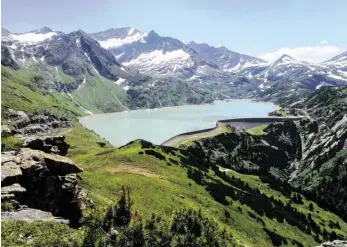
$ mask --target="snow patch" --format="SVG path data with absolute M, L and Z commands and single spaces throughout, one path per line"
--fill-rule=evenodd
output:
M 164 53 L 162 50 L 156 50 L 149 53 L 144 53 L 132 60 L 128 62 L 123 63 L 123 65 L 128 66 L 137 65 L 142 67 L 142 70 L 151 70 L 155 69 L 159 70 L 166 66 L 170 66 L 171 72 L 183 67 L 187 67 L 190 65 L 189 61 L 190 55 L 180 48 L 179 50 L 169 51 Z M 166 72 L 170 72 L 167 69 Z
M 135 29 L 134 28 L 130 28 L 129 33 L 128 31 L 128 35 L 132 35 L 134 33 Z
M 87 57 L 91 64 L 96 73 L 100 76 L 101 76 L 97 69 L 93 66 L 93 63 L 92 63 L 90 58 L 88 54 L 85 52 L 84 53 L 86 57 Z
M 124 38 L 113 38 L 105 40 L 99 41 L 100 45 L 104 48 L 106 49 L 120 47 L 126 44 L 128 44 L 143 40 L 148 34 L 149 33 L 143 32 L 139 32 L 132 35 L 130 35 Z
M 347 77 L 347 72 L 341 70 L 337 70 L 337 72 L 343 76 Z
M 125 52 L 122 53 L 114 57 L 117 59 L 121 58 L 125 53 Z
M 85 84 L 86 82 L 86 78 L 84 77 L 82 84 L 79 85 L 77 89 L 77 91 L 81 89 Z
M 84 53 L 86 57 L 87 57 L 90 62 L 91 62 L 91 60 L 89 56 L 85 51 Z
M 114 82 L 118 85 L 119 85 L 125 81 L 127 80 L 123 78 L 120 78 L 116 81 Z
M 50 32 L 46 33 L 33 33 L 15 34 L 11 34 L 9 35 L 11 39 L 21 42 L 26 43 L 30 43 L 32 44 L 41 42 L 52 37 L 58 34 L 55 32 Z
M 76 41 L 76 45 L 80 48 L 81 46 L 80 39 L 79 37 Z
M 347 79 L 342 77 L 338 75 L 333 74 L 330 72 L 326 75 L 329 77 L 334 79 L 347 81 Z

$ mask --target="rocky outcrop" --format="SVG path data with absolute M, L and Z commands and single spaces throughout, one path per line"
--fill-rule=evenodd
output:
M 303 159 L 305 164 L 304 167 L 308 166 L 312 167 L 319 166 L 326 161 L 333 157 L 337 152 L 343 148 L 345 141 L 347 137 L 347 114 L 342 119 L 335 124 L 331 129 L 324 124 L 320 124 L 317 131 L 313 131 L 304 124 L 302 133 L 304 145 L 303 152 Z
M 347 241 L 345 240 L 336 240 L 332 241 L 322 243 L 320 246 L 317 247 L 347 247 Z
M 34 150 L 27 148 L 22 148 L 18 153 L 12 152 L 3 153 L 1 162 L 2 178 L 2 189 L 1 191 L 2 199 L 9 201 L 13 204 L 15 201 L 30 208 L 37 209 L 49 212 L 55 216 L 62 217 L 69 220 L 72 225 L 77 225 L 82 215 L 82 210 L 87 207 L 93 204 L 88 198 L 86 192 L 79 186 L 78 182 L 79 178 L 76 174 L 84 170 L 79 168 L 74 162 L 67 158 L 59 155 L 47 153 L 39 150 Z M 20 217 L 24 213 L 29 214 L 26 210 L 25 212 L 5 213 L 5 219 L 11 219 Z M 38 217 L 42 214 L 38 214 Z
M 16 183 L 9 186 L 6 186 L 1 188 L 1 198 L 2 200 L 11 199 L 15 199 L 19 202 L 25 193 L 26 191 L 26 189 L 24 188 L 19 184 Z
M 10 124 L 12 127 L 12 131 L 15 133 L 24 135 L 25 134 L 47 133 L 59 129 L 67 128 L 71 127 L 71 124 L 66 117 L 58 117 L 49 113 L 50 112 L 44 112 L 27 114 L 21 111 L 15 111 L 11 109 L 8 109 L 8 116 L 6 116 L 9 120 Z
M 13 134 L 11 129 L 10 129 L 8 125 L 1 125 L 1 137 L 5 137 L 10 136 Z
M 271 168 L 284 169 L 290 166 L 291 162 L 301 157 L 301 153 L 297 151 L 300 148 L 301 142 L 296 125 L 293 121 L 287 121 L 270 124 L 265 130 L 266 134 L 262 136 L 251 135 L 246 132 L 240 131 L 219 135 L 213 138 L 207 138 L 198 140 L 187 150 L 191 155 L 192 160 L 195 157 L 197 164 L 204 164 L 207 166 L 218 164 L 226 168 L 230 168 L 236 171 L 250 173 L 250 172 L 259 174 L 268 172 Z
M 26 136 L 21 135 L 17 136 L 20 137 L 23 141 L 22 147 L 29 148 L 35 150 L 41 150 L 47 153 L 50 153 L 57 154 L 65 156 L 67 153 L 70 145 L 65 142 L 65 137 L 63 136 Z
M 69 224 L 69 221 L 65 219 L 58 217 L 53 217 L 52 213 L 36 209 L 28 208 L 22 208 L 17 211 L 9 212 L 2 212 L 1 216 L 2 220 L 6 221 L 7 220 L 17 220 L 31 222 L 40 222 L 53 221 L 57 223 L 68 224 Z

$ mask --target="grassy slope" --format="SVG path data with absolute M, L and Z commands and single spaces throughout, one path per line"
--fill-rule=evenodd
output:
M 50 93 L 45 95 L 40 91 L 34 91 L 29 87 L 33 84 L 28 78 L 25 72 L 22 73 L 16 72 L 3 66 L 2 65 L 1 76 L 2 85 L 1 96 L 3 113 L 6 112 L 6 106 L 15 110 L 21 110 L 27 112 L 32 112 L 39 111 L 48 110 L 54 113 L 71 113 L 72 115 L 79 116 L 84 115 L 83 111 L 72 101 L 69 98 L 69 97 L 59 93 Z
M 181 140 L 176 143 L 175 143 L 171 146 L 177 147 L 181 146 L 182 147 L 191 145 L 193 142 L 204 138 L 210 138 L 218 135 L 222 133 L 229 133 L 230 131 L 230 129 L 224 124 L 220 124 L 220 130 L 216 133 L 209 133 L 205 134 L 203 133 L 195 135 L 191 137 L 186 138 Z
M 254 135 L 261 135 L 265 134 L 264 129 L 269 125 L 267 124 L 263 124 L 265 125 L 260 125 L 253 128 L 248 129 L 247 132 Z
M 79 89 L 72 94 L 75 99 L 80 103 L 87 102 L 103 112 L 111 112 L 127 110 L 129 108 L 125 105 L 126 97 L 123 89 L 115 83 L 108 80 L 99 76 L 98 74 L 94 73 L 92 77 L 92 75 L 85 76 L 86 80 L 85 84 L 81 85 Z M 96 113 L 95 111 L 92 112 Z
M 1 79 L 2 77 L 2 106 L 7 106 L 13 109 L 27 112 L 31 112 L 45 110 L 50 110 L 55 113 L 62 112 L 68 112 L 75 116 L 79 116 L 87 114 L 83 111 L 82 107 L 94 113 L 121 111 L 127 109 L 124 103 L 126 99 L 123 89 L 112 82 L 100 77 L 96 74 L 86 76 L 86 83 L 80 86 L 80 88 L 69 95 L 66 93 L 57 92 L 47 93 L 45 96 L 40 90 L 35 88 L 31 79 L 36 76 L 42 76 L 44 82 L 51 81 L 57 81 L 68 84 L 72 82 L 73 78 L 66 75 L 59 69 L 52 71 L 52 68 L 42 71 L 42 68 L 23 68 L 17 72 L 2 65 Z
M 226 199 L 232 203 L 226 206 L 216 201 L 203 185 L 199 185 L 187 176 L 187 164 L 181 160 L 183 156 L 178 152 L 171 154 L 164 153 L 159 147 L 153 148 L 165 157 L 166 161 L 147 155 L 139 154 L 142 149 L 140 141 L 121 149 L 117 149 L 110 146 L 101 149 L 95 142 L 101 138 L 75 122 L 75 128 L 63 132 L 67 141 L 71 145 L 68 156 L 86 170 L 81 175 L 83 179 L 83 186 L 87 189 L 97 208 L 101 210 L 118 201 L 120 185 L 129 185 L 133 190 L 132 195 L 134 203 L 134 209 L 144 217 L 148 216 L 152 213 L 166 217 L 171 216 L 172 210 L 182 207 L 200 208 L 208 215 L 232 231 L 234 236 L 250 246 L 273 246 L 272 242 L 264 230 L 260 218 L 264 223 L 266 228 L 286 238 L 297 241 L 305 246 L 313 246 L 317 244 L 312 236 L 285 222 L 280 223 L 276 220 L 258 214 L 250 207 L 230 198 Z M 30 112 L 48 109 L 58 113 L 69 112 L 73 115 L 82 115 L 83 113 L 77 105 L 67 96 L 60 94 L 52 94 L 44 95 L 38 91 L 32 91 L 29 87 L 31 83 L 27 78 L 27 74 L 15 73 L 8 69 L 3 67 L 2 74 L 2 104 L 17 110 Z M 40 223 L 29 224 L 25 223 L 9 222 L 1 225 L 8 230 L 3 233 L 2 238 L 4 246 L 13 246 L 13 242 L 18 246 L 28 246 L 27 242 L 20 243 L 20 237 L 16 233 L 26 234 L 29 230 L 29 236 L 34 236 L 33 247 L 36 242 L 52 245 L 52 241 L 58 246 L 71 246 L 73 242 L 80 243 L 83 236 L 83 230 L 74 230 L 54 224 Z M 304 205 L 294 205 L 298 210 L 306 215 L 311 212 L 313 220 L 320 224 L 321 229 L 332 230 L 328 224 L 329 220 L 338 221 L 342 229 L 334 229 L 337 234 L 346 235 L 347 231 L 347 225 L 338 217 L 321 209 L 314 203 L 314 213 L 308 210 L 308 201 L 304 200 Z M 256 176 L 240 174 L 232 171 L 225 172 L 239 178 L 253 188 L 258 188 L 268 196 L 280 199 L 284 202 L 290 199 L 264 183 Z M 205 171 L 205 180 L 212 182 L 217 181 L 235 191 L 242 189 L 223 180 L 212 171 Z M 42 236 L 53 235 L 47 242 Z M 289 241 L 289 246 L 293 243 Z
M 73 129 L 65 134 L 68 142 L 71 146 L 68 156 L 86 170 L 82 174 L 84 187 L 88 190 L 97 207 L 104 208 L 117 201 L 121 185 L 129 185 L 133 190 L 134 210 L 138 211 L 144 218 L 152 213 L 168 217 L 174 209 L 181 207 L 202 208 L 203 212 L 214 218 L 227 227 L 233 232 L 234 236 L 251 246 L 272 246 L 272 242 L 264 231 L 259 219 L 263 220 L 267 228 L 286 238 L 295 240 L 306 246 L 313 246 L 317 244 L 312 236 L 306 234 L 295 227 L 285 222 L 281 223 L 276 220 L 259 215 L 249 207 L 229 198 L 231 205 L 225 206 L 215 201 L 205 187 L 196 183 L 191 179 L 187 177 L 187 167 L 181 160 L 181 155 L 178 151 L 175 155 L 164 153 L 159 147 L 154 148 L 166 158 L 165 162 L 152 156 L 138 154 L 142 150 L 140 142 L 136 142 L 121 149 L 116 149 L 110 146 L 106 148 L 101 148 L 94 142 L 100 138 L 83 127 L 78 125 Z M 321 209 L 314 203 L 314 213 L 308 210 L 309 201 L 304 200 L 304 204 L 295 204 L 294 207 L 307 216 L 310 212 L 313 219 L 329 232 L 333 230 L 342 235 L 346 235 L 347 225 L 337 216 Z M 240 174 L 233 171 L 226 172 L 239 178 L 253 188 L 258 188 L 269 197 L 272 196 L 285 202 L 290 199 L 278 191 L 271 189 L 269 185 L 262 182 L 257 176 Z M 240 189 L 229 184 L 220 178 L 212 171 L 207 171 L 206 177 L 212 181 L 217 180 L 228 186 L 232 186 L 235 190 Z M 329 220 L 338 221 L 342 229 L 331 229 L 328 225 Z M 225 211 L 229 212 L 230 218 L 225 216 Z M 175 162 L 168 161 L 170 157 Z M 180 165 L 175 165 L 176 160 Z

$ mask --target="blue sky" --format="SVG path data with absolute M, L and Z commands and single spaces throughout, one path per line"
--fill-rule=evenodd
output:
M 79 29 L 89 32 L 95 32 L 111 28 L 130 26 L 143 31 L 154 30 L 161 35 L 174 37 L 184 41 L 192 40 L 217 45 L 221 44 L 232 50 L 243 53 L 260 56 L 268 60 L 272 60 L 285 52 L 300 59 L 318 61 L 326 59 L 343 51 L 347 48 L 347 34 L 346 30 L 347 16 L 347 0 L 341 0 L 82 0 L 2 0 L 2 26 L 13 32 L 24 32 L 46 26 L 58 31 L 70 32 Z

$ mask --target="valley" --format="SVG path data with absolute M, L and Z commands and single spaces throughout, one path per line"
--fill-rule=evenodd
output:
M 14 33 L 2 28 L 1 87 L 1 115 L 2 227 L 1 238 L 3 246 L 197 246 L 299 246 L 318 246 L 324 242 L 347 239 L 347 153 L 346 149 L 347 127 L 347 82 L 346 51 L 320 64 L 297 60 L 285 54 L 273 62 L 232 51 L 225 47 L 193 42 L 183 42 L 176 38 L 162 36 L 154 31 L 145 32 L 130 27 L 116 28 L 89 34 L 81 30 L 65 33 L 45 27 L 25 33 Z M 164 142 L 173 136 L 191 131 L 170 143 Z

